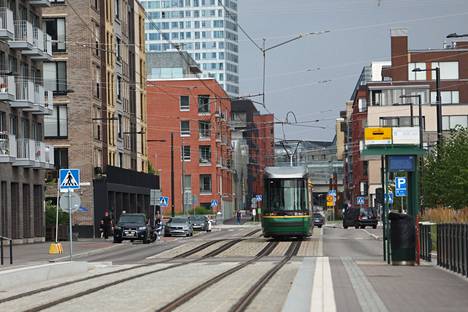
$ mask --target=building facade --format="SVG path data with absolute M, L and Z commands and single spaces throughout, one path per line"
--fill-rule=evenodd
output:
M 235 207 L 239 209 L 251 209 L 252 198 L 263 193 L 263 176 L 265 167 L 274 165 L 274 119 L 272 114 L 261 114 L 255 107 L 252 101 L 248 100 L 236 100 L 232 102 L 231 128 L 233 128 L 232 137 L 233 155 L 235 198 Z
M 170 50 L 181 50 L 189 52 L 193 59 L 199 63 L 205 77 L 215 78 L 230 96 L 239 96 L 239 62 L 237 16 L 237 0 L 220 1 L 216 0 L 178 0 L 174 1 L 140 0 L 147 12 L 145 25 L 146 37 L 146 50 L 150 52 L 164 52 Z
M 5 1 L 0 1 L 0 145 L 0 235 L 11 238 L 18 243 L 43 241 L 45 237 L 44 200 L 44 182 L 45 172 L 53 167 L 53 147 L 44 143 L 44 116 L 52 114 L 52 90 L 45 85 L 42 76 L 45 69 L 42 63 L 52 58 L 51 37 L 46 34 L 41 7 L 49 5 L 48 1 Z
M 380 70 L 374 72 L 372 78 L 361 84 L 359 90 L 353 100 L 354 105 L 351 121 L 358 119 L 362 120 L 360 124 L 352 124 L 353 131 L 360 134 L 352 136 L 351 145 L 355 152 L 363 148 L 363 130 L 365 126 L 372 127 L 400 127 L 419 126 L 418 101 L 417 95 L 421 96 L 423 145 L 427 149 L 433 148 L 437 141 L 437 112 L 435 68 L 440 68 L 440 76 L 441 114 L 442 120 L 441 129 L 442 135 L 449 135 L 449 130 L 459 126 L 468 127 L 468 72 L 467 68 L 468 60 L 468 41 L 458 40 L 439 49 L 409 50 L 407 29 L 391 29 L 391 62 L 380 66 Z M 362 162 L 363 170 L 357 170 L 356 159 L 353 155 L 353 179 L 351 195 L 351 200 L 355 204 L 355 197 L 359 195 L 367 196 L 366 205 L 376 206 L 376 189 L 381 187 L 381 180 L 380 171 L 381 167 L 380 158 L 376 159 L 370 158 Z M 367 181 L 367 186 L 358 188 L 359 181 Z M 413 110 L 413 121 L 411 121 L 411 110 Z M 417 67 L 423 71 L 414 72 Z M 401 98 L 401 96 L 410 96 L 413 98 Z
M 177 213 L 187 212 L 195 207 L 202 206 L 206 208 L 212 208 L 213 212 L 221 212 L 225 218 L 231 217 L 234 212 L 233 205 L 231 131 L 229 127 L 229 122 L 231 114 L 231 104 L 228 96 L 221 86 L 214 79 L 206 78 L 195 79 L 191 78 L 177 78 L 162 80 L 148 80 L 147 86 L 148 98 L 148 135 L 149 157 L 152 166 L 160 177 L 162 195 L 169 197 L 169 207 L 163 209 L 163 215 L 170 215 L 172 206 Z M 173 176 L 173 186 L 171 186 L 171 172 Z M 171 157 L 173 165 L 173 172 L 171 168 Z
M 97 231 L 97 223 L 107 209 L 118 220 L 116 205 L 122 210 L 131 211 L 138 201 L 144 202 L 145 207 L 149 205 L 149 189 L 154 188 L 157 182 L 150 183 L 146 187 L 134 188 L 131 179 L 118 181 L 109 174 L 127 170 L 133 172 L 146 173 L 148 168 L 146 138 L 146 58 L 144 48 L 144 10 L 136 0 L 106 0 L 96 1 L 78 0 L 76 1 L 55 1 L 52 6 L 43 10 L 47 33 L 53 38 L 53 60 L 44 64 L 44 75 L 46 83 L 54 92 L 54 113 L 45 119 L 45 137 L 55 148 L 55 161 L 56 169 L 67 168 L 77 168 L 81 170 L 81 181 L 85 182 L 80 191 L 83 211 L 74 215 L 73 220 L 82 236 L 92 236 Z M 53 203 L 57 190 L 57 171 L 50 173 L 48 181 L 48 194 Z M 114 190 L 108 183 L 117 184 Z M 103 182 L 106 186 L 104 193 L 102 186 Z M 110 167 L 118 169 L 108 171 Z

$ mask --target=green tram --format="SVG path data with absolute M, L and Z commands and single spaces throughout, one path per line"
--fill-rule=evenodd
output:
M 264 190 L 264 195 L 261 220 L 263 233 L 264 237 L 280 238 L 281 237 L 296 237 L 301 238 L 311 236 L 313 228 L 312 207 L 312 191 L 310 185 L 306 167 L 265 167 Z

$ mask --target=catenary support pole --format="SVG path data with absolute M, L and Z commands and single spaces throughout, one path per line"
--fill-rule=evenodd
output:
M 68 191 L 68 199 L 69 217 L 69 235 L 70 253 L 70 261 L 72 261 L 73 250 L 72 243 L 72 216 L 71 197 L 71 193 L 69 188 Z
M 171 216 L 174 217 L 175 215 L 175 205 L 174 200 L 175 202 L 174 185 L 174 143 L 173 132 L 171 132 L 171 156 Z

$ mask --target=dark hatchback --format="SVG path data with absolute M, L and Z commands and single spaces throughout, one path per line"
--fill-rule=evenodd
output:
M 126 213 L 121 215 L 119 221 L 114 229 L 114 234 L 113 239 L 114 243 L 120 243 L 124 240 L 129 240 L 133 242 L 135 240 L 140 240 L 146 244 L 150 242 L 155 240 L 154 230 L 148 223 L 145 214 L 137 213 Z
M 358 223 L 358 219 L 360 211 L 360 208 L 350 208 L 346 209 L 343 215 L 343 228 L 346 229 L 349 227 L 353 227 L 353 226 L 357 228 L 359 227 Z
M 197 230 L 206 231 L 208 232 L 212 230 L 210 230 L 209 222 L 210 222 L 207 216 L 201 215 L 194 215 L 196 216 L 191 216 L 189 217 L 191 221 L 193 229 L 193 230 Z
M 377 215 L 374 209 L 372 208 L 360 208 L 360 212 L 358 217 L 357 224 L 360 228 L 364 228 L 367 226 L 372 226 L 374 229 L 377 228 L 378 220 Z
M 325 220 L 324 216 L 320 213 L 314 213 L 313 215 L 314 225 L 320 228 L 324 225 L 325 221 Z

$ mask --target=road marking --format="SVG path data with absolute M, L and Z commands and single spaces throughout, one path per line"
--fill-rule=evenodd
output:
M 310 305 L 310 311 L 319 311 L 336 312 L 336 305 L 333 287 L 333 284 L 329 259 L 328 257 L 319 257 L 316 262 L 312 293 Z
M 371 284 L 362 271 L 354 261 L 349 257 L 341 257 L 341 260 L 346 270 L 349 277 L 359 303 L 363 312 L 371 312 L 375 311 L 382 312 L 388 312 L 386 307 Z
M 373 238 L 378 240 L 379 238 L 379 236 L 375 234 L 371 233 L 365 229 L 360 229 L 369 235 L 373 237 Z
M 323 233 L 324 229 L 322 228 L 320 228 L 319 240 L 318 247 L 318 256 L 323 256 Z
M 315 268 L 316 260 L 319 258 L 313 257 L 305 257 L 295 277 L 282 310 L 282 312 L 289 312 L 306 311 L 310 310 L 310 306 L 312 291 L 311 293 L 313 279 Z

